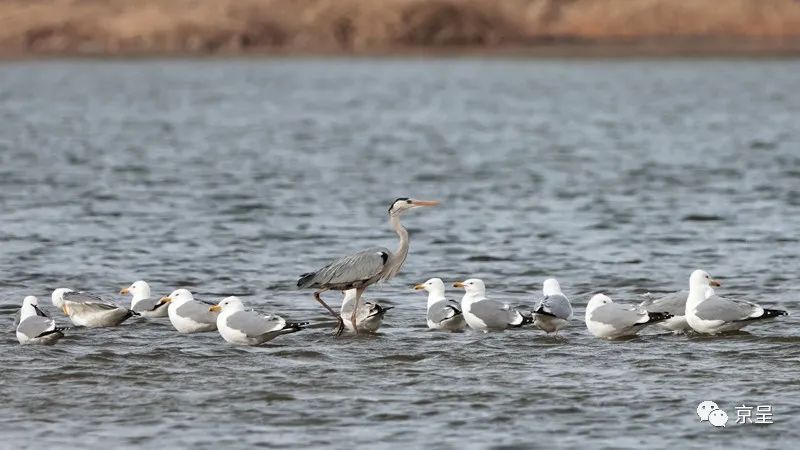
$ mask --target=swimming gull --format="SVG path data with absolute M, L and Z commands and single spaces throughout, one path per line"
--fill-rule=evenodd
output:
M 218 305 L 214 305 L 208 308 L 209 311 L 219 313 L 216 320 L 218 331 L 225 341 L 235 344 L 253 346 L 259 345 L 269 341 L 280 335 L 292 333 L 302 330 L 304 324 L 287 322 L 282 317 L 275 315 L 264 315 L 251 310 L 246 310 L 242 302 L 238 297 L 230 296 L 222 300 Z
M 55 343 L 64 336 L 62 331 L 68 329 L 64 327 L 57 327 L 54 320 L 38 307 L 38 299 L 34 296 L 25 296 L 22 307 L 20 310 L 20 321 L 16 329 L 16 335 L 20 344 L 34 344 L 51 345 Z
M 708 273 L 702 270 L 696 270 L 690 275 L 689 292 L 685 312 L 688 324 L 696 332 L 707 334 L 715 334 L 738 330 L 755 322 L 789 314 L 785 311 L 776 309 L 766 309 L 754 303 L 741 300 L 728 299 L 715 294 L 706 298 L 706 290 L 708 286 L 717 287 L 721 284 L 712 278 Z
M 387 311 L 394 307 L 385 307 L 375 302 L 369 301 L 362 298 L 356 318 L 356 325 L 358 332 L 366 332 L 373 333 L 377 331 L 383 323 L 384 317 Z M 350 319 L 353 315 L 353 309 L 356 302 L 357 293 L 356 289 L 345 290 L 343 300 L 340 311 L 340 315 L 343 320 L 344 327 L 348 331 L 353 332 L 353 325 Z
M 452 286 L 466 289 L 461 302 L 461 307 L 466 323 L 470 328 L 484 332 L 505 330 L 510 327 L 519 327 L 525 324 L 532 323 L 533 318 L 524 315 L 516 309 L 511 309 L 509 305 L 486 297 L 485 283 L 479 279 L 469 279 L 462 282 L 457 282 Z
M 65 288 L 59 288 L 54 290 L 51 296 L 52 303 L 63 311 L 70 319 L 74 325 L 92 328 L 117 326 L 137 313 L 107 300 L 95 294 L 88 292 L 78 292 Z
M 591 298 L 586 307 L 585 320 L 588 329 L 594 336 L 607 339 L 613 339 L 632 336 L 647 326 L 671 318 L 672 314 L 661 312 L 650 312 L 636 305 L 624 305 L 614 302 L 607 296 L 603 294 L 596 294 Z
M 131 284 L 129 287 L 121 289 L 119 293 L 122 295 L 128 294 L 132 295 L 131 305 L 130 309 L 138 313 L 142 316 L 151 318 L 156 317 L 168 317 L 168 302 L 162 301 L 156 298 L 151 298 L 151 293 L 150 286 L 142 279 Z
M 195 300 L 191 292 L 186 289 L 177 289 L 168 296 L 161 298 L 161 301 L 169 302 L 168 311 L 168 315 L 174 328 L 181 333 L 186 333 L 209 332 L 217 329 L 217 319 L 218 313 L 209 311 L 209 307 L 214 304 Z
M 559 330 L 565 327 L 573 317 L 573 312 L 570 301 L 563 293 L 557 280 L 553 278 L 544 281 L 543 286 L 543 293 L 544 297 L 539 303 L 534 310 L 534 325 L 548 333 L 554 332 L 557 336 Z
M 461 331 L 467 326 L 460 306 L 455 300 L 448 300 L 445 296 L 445 287 L 443 281 L 439 278 L 432 278 L 421 284 L 417 284 L 414 288 L 417 290 L 424 290 L 428 292 L 427 307 L 427 325 L 431 329 L 454 331 Z

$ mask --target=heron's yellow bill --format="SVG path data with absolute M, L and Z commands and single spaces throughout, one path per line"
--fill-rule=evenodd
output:
M 436 201 L 435 201 L 434 201 L 412 200 L 412 204 L 415 206 L 436 206 L 440 204 L 440 202 Z

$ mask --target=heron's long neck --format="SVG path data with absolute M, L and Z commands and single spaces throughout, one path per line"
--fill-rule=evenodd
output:
M 393 214 L 390 218 L 390 224 L 399 237 L 399 242 L 397 250 L 391 255 L 389 263 L 389 269 L 387 272 L 387 278 L 391 277 L 397 274 L 405 261 L 408 253 L 409 245 L 409 235 L 407 231 L 400 222 L 399 216 Z

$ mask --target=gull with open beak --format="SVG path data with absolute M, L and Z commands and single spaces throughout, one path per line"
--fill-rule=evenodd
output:
M 516 309 L 511 309 L 509 305 L 486 297 L 486 290 L 484 282 L 479 279 L 467 279 L 466 281 L 454 283 L 453 287 L 462 288 L 466 291 L 461 302 L 461 307 L 466 323 L 470 328 L 484 332 L 495 331 L 501 331 L 511 327 L 515 328 L 532 322 L 534 318 L 524 315 Z
M 767 309 L 753 303 L 741 300 L 734 300 L 721 297 L 716 294 L 706 297 L 707 287 L 718 287 L 722 284 L 712 278 L 709 274 L 702 270 L 696 270 L 690 275 L 689 290 L 685 312 L 687 322 L 695 332 L 707 334 L 715 334 L 738 330 L 750 324 L 788 314 L 787 310 Z
M 458 303 L 445 297 L 445 287 L 443 281 L 439 278 L 431 278 L 425 282 L 414 286 L 414 290 L 424 290 L 428 292 L 426 321 L 429 328 L 437 330 L 460 331 L 466 327 L 466 323 L 461 309 Z
M 217 329 L 217 312 L 209 311 L 209 306 L 214 304 L 196 300 L 188 289 L 177 289 L 168 296 L 161 298 L 161 301 L 168 303 L 168 315 L 173 326 L 179 333 L 192 333 L 213 331 Z
M 208 307 L 209 312 L 219 313 L 216 319 L 217 329 L 224 340 L 232 344 L 253 346 L 260 345 L 282 335 L 296 332 L 302 330 L 305 323 L 291 323 L 276 315 L 264 315 L 252 310 L 245 310 L 243 303 L 237 296 L 225 297 L 219 304 Z
M 131 306 L 130 309 L 138 313 L 142 316 L 151 318 L 156 317 L 168 317 L 168 302 L 155 298 L 151 298 L 150 286 L 142 279 L 131 284 L 129 287 L 121 289 L 119 293 L 122 295 L 132 294 Z
M 383 247 L 375 247 L 337 259 L 317 271 L 302 274 L 297 283 L 298 289 L 315 288 L 314 298 L 328 310 L 338 322 L 335 334 L 339 335 L 345 329 L 342 317 L 323 301 L 320 294 L 328 290 L 346 291 L 352 289 L 356 289 L 355 305 L 349 319 L 353 329 L 357 331 L 357 314 L 361 307 L 361 296 L 368 286 L 394 277 L 400 270 L 407 257 L 409 248 L 409 235 L 406 229 L 400 224 L 400 216 L 406 211 L 421 207 L 430 207 L 440 204 L 435 201 L 426 201 L 409 198 L 397 198 L 390 206 L 388 212 L 390 219 L 390 224 L 399 237 L 399 244 L 396 251 L 392 252 Z

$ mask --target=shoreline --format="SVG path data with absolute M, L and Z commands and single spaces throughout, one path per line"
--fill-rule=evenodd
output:
M 207 59 L 312 59 L 316 58 L 347 59 L 474 58 L 565 59 L 654 59 L 669 58 L 690 59 L 719 58 L 742 59 L 791 59 L 800 58 L 800 39 L 788 41 L 759 41 L 747 40 L 704 42 L 668 41 L 633 42 L 572 42 L 529 45 L 408 47 L 393 47 L 357 50 L 350 50 L 337 48 L 300 49 L 290 48 L 260 48 L 234 51 L 202 52 L 180 51 L 117 51 L 113 52 L 91 51 L 21 52 L 0 51 L 0 63 L 20 61 L 73 60 L 110 60 Z

